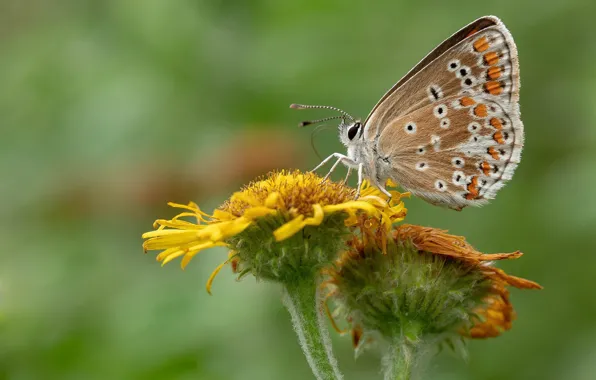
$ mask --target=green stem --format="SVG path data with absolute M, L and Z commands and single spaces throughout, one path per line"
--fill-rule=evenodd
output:
M 410 380 L 413 367 L 413 357 L 414 353 L 413 347 L 410 347 L 406 344 L 400 344 L 398 345 L 394 343 L 390 347 L 384 359 L 385 363 L 384 380 Z
M 403 327 L 393 333 L 393 337 L 388 350 L 383 359 L 384 369 L 384 380 L 410 380 L 415 366 L 419 360 L 421 353 L 420 348 L 421 342 L 419 338 L 419 325 L 411 324 L 404 329 Z
M 283 297 L 283 301 L 290 314 L 294 328 L 298 336 L 299 342 L 314 375 L 317 380 L 341 380 L 343 377 L 339 370 L 337 362 L 333 354 L 331 343 L 327 327 L 315 281 L 311 277 L 295 284 L 286 284 L 284 288 Z

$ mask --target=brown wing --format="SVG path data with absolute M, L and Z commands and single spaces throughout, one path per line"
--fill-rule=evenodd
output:
M 466 79 L 475 81 L 470 87 L 474 89 L 479 89 L 494 77 L 497 82 L 488 84 L 492 92 L 496 93 L 500 90 L 495 86 L 507 77 L 512 86 L 504 91 L 503 98 L 509 95 L 508 103 L 516 103 L 518 99 L 510 96 L 517 95 L 519 88 L 519 78 L 516 48 L 511 35 L 499 19 L 493 16 L 488 16 L 479 19 L 460 30 L 436 48 L 387 92 L 372 110 L 364 123 L 365 129 L 365 136 L 372 141 L 379 136 L 380 132 L 391 120 L 448 96 L 457 94 L 461 91 Z M 496 59 L 497 63 L 490 73 L 477 72 L 467 78 L 462 78 L 453 74 L 457 74 L 460 70 L 485 65 L 477 61 L 484 58 L 485 53 L 497 53 L 503 47 L 510 53 L 506 56 L 494 56 L 489 54 L 487 58 L 492 64 Z M 450 71 L 444 69 L 450 60 L 457 59 L 462 63 L 462 53 L 466 62 Z M 479 41 L 476 46 L 479 50 L 475 51 L 474 42 Z M 486 37 L 486 44 L 481 38 Z
M 452 96 L 439 106 L 428 105 L 405 116 L 394 119 L 383 131 L 379 139 L 378 153 L 391 168 L 391 178 L 416 195 L 432 203 L 460 209 L 468 205 L 480 205 L 495 197 L 497 191 L 511 178 L 520 158 L 523 141 L 523 132 L 519 119 L 511 116 L 500 104 L 482 97 Z M 442 113 L 437 112 L 442 107 Z
M 516 49 L 511 35 L 497 19 L 497 23 L 472 34 L 450 47 L 431 62 L 414 74 L 384 99 L 371 115 L 366 125 L 371 140 L 376 141 L 379 153 L 392 168 L 390 176 L 412 192 L 431 202 L 459 209 L 468 205 L 479 205 L 494 197 L 496 193 L 512 175 L 520 159 L 524 134 L 518 111 L 519 75 Z

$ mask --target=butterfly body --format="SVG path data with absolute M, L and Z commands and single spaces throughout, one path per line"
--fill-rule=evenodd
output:
M 459 210 L 467 206 L 480 206 L 494 198 L 497 192 L 511 177 L 520 160 L 524 136 L 524 132 L 519 113 L 519 72 L 516 48 L 511 35 L 499 19 L 487 16 L 473 22 L 456 33 L 436 48 L 385 94 L 364 122 L 342 120 L 340 127 L 340 139 L 347 148 L 347 155 L 333 154 L 338 160 L 332 170 L 340 163 L 359 169 L 359 183 L 365 177 L 381 189 L 388 178 L 415 195 L 431 203 Z

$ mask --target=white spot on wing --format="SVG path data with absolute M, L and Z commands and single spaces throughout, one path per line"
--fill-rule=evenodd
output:
M 453 72 L 459 68 L 460 66 L 460 61 L 456 59 L 452 59 L 454 60 L 449 61 L 447 65 L 447 70 Z
M 505 142 L 505 144 L 509 144 L 513 143 L 513 137 L 511 132 L 507 131 L 502 131 L 502 135 Z
M 441 88 L 437 85 L 433 84 L 428 87 L 427 88 L 427 92 L 430 102 L 434 102 L 442 98 L 443 96 L 443 92 Z
M 465 89 L 472 87 L 477 83 L 477 79 L 472 75 L 469 75 L 467 76 L 461 80 L 461 87 Z
M 487 187 L 490 187 L 494 182 L 494 180 L 488 177 L 484 176 L 480 176 L 479 179 L 478 185 L 479 189 L 483 189 Z
M 459 157 L 453 157 L 451 161 L 453 166 L 457 168 L 463 168 L 465 165 L 465 161 L 463 158 Z
M 438 180 L 436 181 L 435 182 L 435 188 L 439 191 L 443 192 L 447 190 L 447 184 L 444 182 L 446 181 Z
M 497 152 L 499 153 L 499 160 L 505 160 L 509 159 L 511 161 L 515 161 L 511 155 L 511 151 L 510 147 L 506 146 L 502 147 L 497 148 Z
M 503 168 L 500 166 L 496 164 L 492 164 L 491 166 L 490 164 L 490 177 L 497 177 L 497 178 L 504 174 L 503 172 Z
M 475 144 L 482 140 L 480 138 L 478 135 L 473 135 L 468 141 L 468 145 L 473 144 Z
M 413 134 L 416 132 L 417 128 L 416 124 L 413 122 L 408 122 L 404 127 L 404 131 L 408 134 Z
M 416 170 L 420 171 L 424 171 L 428 169 L 429 167 L 429 165 L 425 162 L 418 162 L 416 165 Z
M 470 74 L 471 74 L 472 71 L 471 70 L 468 66 L 461 66 L 460 68 L 455 71 L 457 79 L 458 78 L 464 78 Z
M 477 122 L 471 122 L 468 126 L 468 131 L 471 133 L 478 133 L 480 130 L 481 129 L 481 125 Z
M 448 109 L 446 105 L 445 104 L 441 104 L 436 106 L 435 106 L 433 110 L 434 116 L 438 118 L 442 118 L 446 116 L 448 111 Z
M 440 137 L 436 135 L 432 135 L 431 138 L 431 145 L 433 145 L 434 150 L 437 151 L 439 150 L 440 146 Z
M 455 185 L 459 186 L 463 186 L 465 189 L 466 183 L 466 177 L 463 171 L 455 171 L 453 174 L 452 181 Z

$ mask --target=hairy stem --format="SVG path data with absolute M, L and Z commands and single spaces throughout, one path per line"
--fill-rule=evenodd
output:
M 412 352 L 411 348 L 406 345 L 397 346 L 392 343 L 385 357 L 385 363 L 384 380 L 410 380 L 412 371 L 413 363 Z
M 343 377 L 339 370 L 338 365 L 333 353 L 325 318 L 321 309 L 321 304 L 315 281 L 311 277 L 294 284 L 286 284 L 284 288 L 283 297 L 283 302 L 291 316 L 292 322 L 300 343 L 300 345 L 313 372 L 317 380 L 341 380 Z
M 420 343 L 418 335 L 418 329 L 414 326 L 409 326 L 408 332 L 404 335 L 404 331 L 395 332 L 388 350 L 383 359 L 384 369 L 384 380 L 411 380 L 414 368 L 418 361 L 421 353 L 420 348 Z

